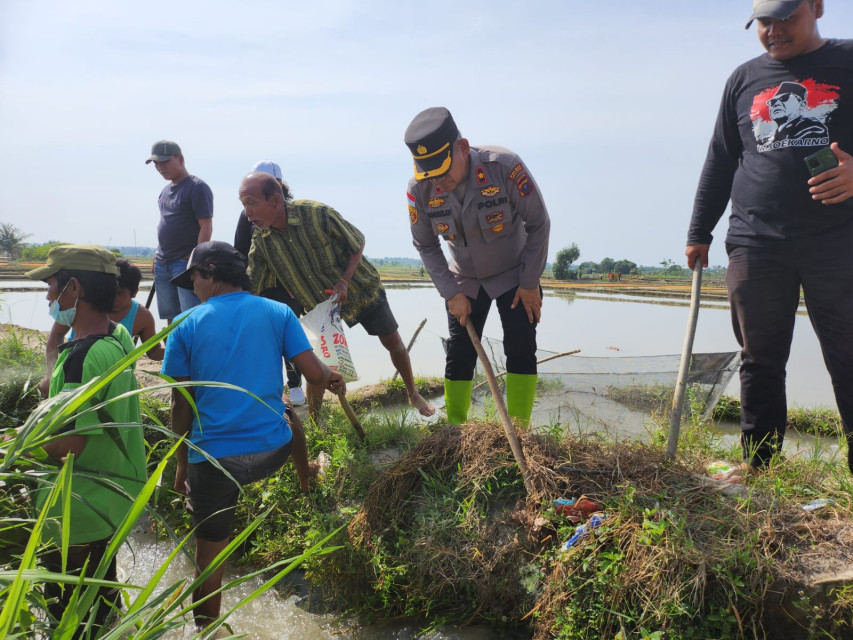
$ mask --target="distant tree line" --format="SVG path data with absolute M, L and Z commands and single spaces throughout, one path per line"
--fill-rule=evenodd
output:
M 607 257 L 597 263 L 589 261 L 578 264 L 578 271 L 582 274 L 608 274 L 612 273 L 621 275 L 636 274 L 638 267 L 636 263 L 627 259 L 617 260 Z
M 546 266 L 555 280 L 573 280 L 583 277 L 591 277 L 613 275 L 639 275 L 671 277 L 685 277 L 690 276 L 691 272 L 686 266 L 669 259 L 665 259 L 656 266 L 639 266 L 634 262 L 627 259 L 617 260 L 607 257 L 599 262 L 586 261 L 573 266 L 580 256 L 580 250 L 575 242 L 570 245 L 558 251 L 554 262 Z M 725 273 L 725 267 L 719 266 L 714 266 L 706 269 L 706 274 L 721 278 Z
M 380 266 L 392 267 L 396 266 L 413 267 L 418 268 L 422 266 L 422 262 L 420 259 L 400 257 L 386 257 L 384 258 L 369 258 L 369 261 L 375 265 Z
M 112 251 L 117 252 L 126 257 L 143 257 L 145 258 L 154 256 L 156 252 L 156 247 L 119 246 L 107 246 L 106 248 Z

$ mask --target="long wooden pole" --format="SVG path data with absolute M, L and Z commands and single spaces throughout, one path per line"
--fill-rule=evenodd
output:
M 414 343 L 420 332 L 426 324 L 427 320 L 426 317 L 419 325 L 413 335 L 408 344 L 406 348 L 407 353 L 410 353 Z M 396 371 L 392 377 L 392 383 L 398 376 L 400 371 Z
M 362 441 L 366 440 L 366 434 L 359 420 L 347 399 L 343 391 L 342 390 L 337 392 L 338 399 L 347 417 L 353 426 Z
M 667 456 L 670 460 L 675 456 L 677 449 L 686 384 L 690 368 L 695 332 L 697 324 L 701 293 L 702 269 L 702 260 L 697 256 L 694 262 L 690 309 L 678 375 L 674 393 L 667 447 Z
M 531 497 L 536 495 L 535 488 L 529 476 L 529 472 L 524 455 L 513 424 L 509 415 L 490 362 L 477 335 L 470 318 L 466 325 L 469 336 L 481 362 L 503 425 L 512 451 L 520 470 L 526 490 Z

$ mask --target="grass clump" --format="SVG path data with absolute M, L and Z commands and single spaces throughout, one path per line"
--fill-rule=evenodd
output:
M 786 428 L 795 430 L 801 433 L 819 436 L 836 436 L 840 437 L 843 433 L 843 423 L 837 410 L 823 407 L 810 408 L 800 407 L 788 407 Z M 740 422 L 740 400 L 733 398 L 724 395 L 715 407 L 713 415 L 714 420 L 723 421 Z
M 44 374 L 44 346 L 37 333 L 17 328 L 10 328 L 0 333 L 0 428 L 20 426 L 41 399 L 36 387 Z
M 520 626 L 539 638 L 585 639 L 652 637 L 673 639 L 774 637 L 774 621 L 783 619 L 788 627 L 803 624 L 804 636 L 787 629 L 785 637 L 810 637 L 810 633 L 852 634 L 853 602 L 845 590 L 824 594 L 804 587 L 820 568 L 814 561 L 816 547 L 827 567 L 852 562 L 850 481 L 841 463 L 818 459 L 782 461 L 740 493 L 726 496 L 702 471 L 711 454 L 707 438 L 693 437 L 677 462 L 667 462 L 662 446 L 635 442 L 608 442 L 598 437 L 522 432 L 521 438 L 538 496 L 528 498 L 500 425 L 471 423 L 432 431 L 371 484 L 347 532 L 348 545 L 315 569 L 314 579 L 324 582 L 349 609 L 371 617 L 415 616 L 431 625 L 446 622 Z M 603 525 L 566 552 L 559 549 L 577 527 L 554 511 L 553 499 L 584 496 L 600 502 L 606 515 Z M 808 514 L 801 506 L 817 496 L 832 498 L 833 506 Z M 780 611 L 799 608 L 810 612 L 794 621 Z

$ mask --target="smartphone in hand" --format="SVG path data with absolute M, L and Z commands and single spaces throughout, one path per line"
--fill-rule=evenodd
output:
M 813 177 L 829 169 L 836 167 L 839 163 L 831 149 L 828 146 L 818 151 L 805 157 L 804 161 L 808 169 L 811 176 Z

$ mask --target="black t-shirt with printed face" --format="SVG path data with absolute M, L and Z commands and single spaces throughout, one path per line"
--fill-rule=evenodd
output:
M 714 132 L 700 180 L 688 236 L 688 244 L 706 244 L 711 242 L 711 232 L 731 199 L 731 215 L 726 242 L 755 246 L 776 243 L 808 241 L 825 233 L 853 233 L 853 198 L 835 205 L 824 205 L 812 199 L 807 182 L 811 176 L 804 158 L 836 141 L 843 151 L 853 154 L 853 40 L 829 40 L 813 52 L 784 61 L 778 61 L 765 54 L 740 66 L 727 81 Z

